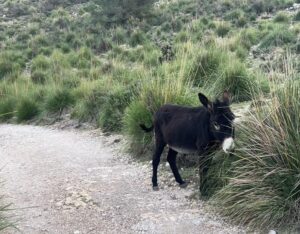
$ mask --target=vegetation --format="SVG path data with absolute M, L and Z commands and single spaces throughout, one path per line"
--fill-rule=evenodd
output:
M 282 88 L 273 93 L 270 101 L 267 101 L 261 105 L 256 105 L 251 112 L 251 116 L 244 123 L 239 126 L 238 148 L 235 154 L 236 159 L 231 166 L 232 171 L 227 180 L 227 184 L 216 193 L 215 198 L 219 204 L 223 207 L 222 212 L 230 216 L 238 222 L 242 224 L 247 224 L 261 229 L 272 228 L 281 228 L 285 231 L 291 231 L 299 225 L 299 209 L 298 205 L 299 197 L 299 168 L 300 159 L 298 143 L 300 139 L 299 128 L 299 116 L 300 106 L 298 100 L 300 96 L 300 84 L 298 80 L 293 82 L 289 82 Z
M 79 1 L 59 0 L 35 1 L 21 0 L 2 0 L 0 6 L 0 38 L 0 121 L 23 122 L 52 117 L 69 112 L 72 118 L 82 121 L 93 122 L 107 132 L 123 132 L 130 140 L 132 152 L 139 154 L 151 148 L 151 134 L 144 134 L 139 127 L 139 123 L 151 124 L 153 114 L 163 104 L 168 102 L 193 106 L 199 105 L 196 94 L 201 91 L 213 98 L 217 97 L 226 89 L 231 92 L 233 105 L 243 106 L 243 101 L 256 102 L 258 96 L 267 101 L 263 106 L 254 108 L 247 123 L 237 126 L 238 147 L 234 157 L 229 157 L 219 152 L 212 154 L 213 162 L 207 176 L 204 194 L 222 206 L 225 214 L 255 228 L 271 226 L 283 227 L 288 225 L 292 228 L 299 225 L 296 209 L 298 168 L 295 142 L 299 140 L 294 132 L 298 127 L 297 90 L 292 88 L 292 81 L 298 87 L 300 64 L 300 34 L 299 9 L 293 9 L 294 0 L 223 0 L 209 1 L 181 0 L 169 1 L 135 0 L 121 1 L 83 0 Z M 280 107 L 287 112 L 280 112 Z

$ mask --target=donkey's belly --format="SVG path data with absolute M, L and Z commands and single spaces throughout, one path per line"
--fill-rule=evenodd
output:
M 179 153 L 186 154 L 192 154 L 197 153 L 197 149 L 195 147 L 195 149 L 193 148 L 183 147 L 168 145 L 169 147 L 170 148 Z

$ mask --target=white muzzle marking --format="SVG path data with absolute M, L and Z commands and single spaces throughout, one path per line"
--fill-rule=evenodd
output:
M 222 145 L 222 149 L 223 149 L 225 153 L 229 153 L 229 151 L 230 151 L 235 147 L 234 140 L 231 136 L 230 138 L 226 138 L 223 142 Z

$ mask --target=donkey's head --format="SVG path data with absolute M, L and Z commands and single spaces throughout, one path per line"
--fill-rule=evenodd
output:
M 234 130 L 233 121 L 235 117 L 230 108 L 230 96 L 228 91 L 224 91 L 223 96 L 221 100 L 218 99 L 214 102 L 209 101 L 207 97 L 201 93 L 198 94 L 200 101 L 203 105 L 208 111 L 210 115 L 209 122 L 209 129 L 216 141 L 222 143 L 223 150 L 227 153 L 234 148 Z

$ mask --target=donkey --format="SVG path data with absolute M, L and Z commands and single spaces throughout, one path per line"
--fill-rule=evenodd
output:
M 198 94 L 199 99 L 203 106 L 199 107 L 188 107 L 168 104 L 164 105 L 156 112 L 152 126 L 148 128 L 144 124 L 140 124 L 140 127 L 146 132 L 151 132 L 154 128 L 155 136 L 155 149 L 152 162 L 153 169 L 152 182 L 153 190 L 158 190 L 157 175 L 157 171 L 160 160 L 160 158 L 165 146 L 168 145 L 169 149 L 167 159 L 175 178 L 176 182 L 178 182 L 180 187 L 184 188 L 188 185 L 180 176 L 176 163 L 176 157 L 178 153 L 189 154 L 193 153 L 202 154 L 204 153 L 213 146 L 222 145 L 223 150 L 227 153 L 234 149 L 234 130 L 233 121 L 235 117 L 230 108 L 230 96 L 228 91 L 224 91 L 222 100 L 217 100 L 213 102 L 209 101 L 207 97 L 201 93 Z

